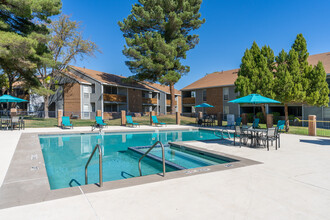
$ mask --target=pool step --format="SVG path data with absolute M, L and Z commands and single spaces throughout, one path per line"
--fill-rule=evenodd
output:
M 182 170 L 186 169 L 186 168 L 176 164 L 167 160 L 165 160 L 165 164 L 179 170 Z M 144 148 L 148 148 L 146 147 L 129 147 L 127 148 L 133 151 L 142 155 L 146 153 L 138 149 Z M 159 162 L 162 163 L 162 159 L 156 156 L 151 154 L 149 154 L 145 155 L 149 158 L 150 158 Z

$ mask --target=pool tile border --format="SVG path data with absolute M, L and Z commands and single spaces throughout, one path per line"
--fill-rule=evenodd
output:
M 108 190 L 134 186 L 149 183 L 164 181 L 177 178 L 237 168 L 261 163 L 256 161 L 205 149 L 193 146 L 188 143 L 180 142 L 171 143 L 172 145 L 184 147 L 196 151 L 200 151 L 215 156 L 231 158 L 237 161 L 228 163 L 198 168 L 180 170 L 167 173 L 164 178 L 161 174 L 157 174 L 114 181 L 104 182 L 102 189 L 95 184 L 85 185 L 62 189 L 50 190 L 45 164 L 38 135 L 67 134 L 76 134 L 97 133 L 99 132 L 81 132 L 73 131 L 69 133 L 50 132 L 46 133 L 23 133 L 20 138 L 5 178 L 3 184 L 0 189 L 0 209 L 52 200 L 79 195 L 86 193 L 100 192 Z M 142 129 L 136 130 L 133 132 L 142 132 L 160 130 L 160 129 L 151 129 Z M 162 130 L 194 130 L 199 128 L 193 128 L 174 129 L 172 128 Z M 114 130 L 109 133 L 126 132 L 132 131 Z M 203 141 L 203 142 L 214 141 L 216 140 Z M 190 142 L 199 142 L 197 141 L 187 141 Z

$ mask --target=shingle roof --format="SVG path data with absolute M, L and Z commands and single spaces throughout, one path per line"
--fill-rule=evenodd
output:
M 80 83 L 87 84 L 91 84 L 91 83 L 81 78 L 75 74 L 69 71 L 64 71 L 63 73 L 69 77 L 74 79 L 78 81 Z
M 148 90 L 155 91 L 159 90 L 164 92 L 169 94 L 169 90 L 168 86 L 164 86 L 156 83 L 145 82 L 141 83 L 137 82 L 123 82 L 123 79 L 126 79 L 127 77 L 117 75 L 103 72 L 75 66 L 69 66 L 74 69 L 75 69 L 84 74 L 102 83 L 119 86 L 130 87 L 131 87 Z M 181 94 L 179 90 L 176 90 L 176 94 Z
M 207 75 L 202 78 L 183 88 L 182 91 L 186 90 L 190 90 L 206 88 L 218 87 L 227 86 L 233 86 L 237 78 L 237 73 L 239 69 L 232 69 L 234 70 L 230 70 L 219 72 L 215 72 Z M 308 61 L 311 65 L 315 65 L 319 62 L 317 61 L 322 61 L 324 67 L 327 74 L 330 74 L 330 52 L 326 52 L 327 53 L 316 54 L 308 57 Z

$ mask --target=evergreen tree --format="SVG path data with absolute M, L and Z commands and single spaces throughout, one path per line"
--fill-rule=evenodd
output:
M 34 72 L 37 60 L 40 59 L 38 53 L 41 49 L 45 49 L 44 45 L 46 41 L 46 37 L 48 33 L 46 24 L 50 22 L 49 16 L 59 14 L 61 7 L 61 0 L 27 0 L 23 1 L 11 0 L 4 0 L 0 2 L 0 67 L 1 71 L 8 79 L 8 92 L 12 93 L 12 86 L 15 81 L 23 79 L 27 80 L 31 83 L 37 84 L 37 82 L 34 77 Z
M 256 42 L 253 42 L 251 48 L 246 50 L 241 62 L 240 69 L 238 72 L 238 77 L 235 83 L 236 88 L 236 92 L 239 92 L 240 96 L 245 96 L 250 94 L 255 93 L 265 96 L 265 97 L 274 98 L 275 94 L 273 90 L 274 84 L 274 76 L 273 72 L 274 64 L 274 53 L 269 46 L 265 46 L 260 49 Z M 261 105 L 262 111 L 266 121 L 265 105 Z
M 158 81 L 163 84 L 170 86 L 171 96 L 171 112 L 175 113 L 175 101 L 174 84 L 185 74 L 189 72 L 189 66 L 181 65 L 181 60 L 186 58 L 186 52 L 196 46 L 199 41 L 198 35 L 192 34 L 188 34 L 193 30 L 198 29 L 205 21 L 205 19 L 200 19 L 201 15 L 199 12 L 202 0 L 139 0 L 139 2 L 132 6 L 131 14 L 122 22 L 119 22 L 119 25 L 127 44 L 124 48 L 123 53 L 129 60 L 126 64 L 134 75 L 132 78 L 136 80 Z

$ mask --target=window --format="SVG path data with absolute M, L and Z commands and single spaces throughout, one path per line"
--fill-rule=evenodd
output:
M 104 112 L 117 112 L 117 105 L 115 104 L 108 104 L 104 105 Z
M 84 118 L 89 118 L 89 112 L 90 114 L 89 110 L 90 112 L 89 105 L 90 104 L 84 104 L 83 107 L 83 114 Z
M 224 106 L 224 114 L 229 114 L 229 106 Z
M 327 120 L 329 120 L 330 118 L 330 107 L 325 107 L 324 110 L 323 117 Z
M 84 86 L 83 89 L 83 95 L 84 99 L 89 99 L 90 95 L 91 87 L 87 86 Z
M 92 111 L 93 112 L 95 112 L 95 103 L 91 103 Z
M 191 91 L 191 97 L 196 97 L 196 91 Z
M 206 102 L 207 101 L 207 97 L 206 90 L 205 88 L 203 91 L 203 102 Z
M 229 88 L 223 88 L 223 100 L 228 100 L 229 98 Z
M 118 94 L 118 92 L 117 87 L 110 86 L 106 86 L 105 89 L 105 93 L 110 94 Z
M 92 84 L 92 88 L 91 86 L 92 90 L 91 93 L 95 93 L 95 84 Z

